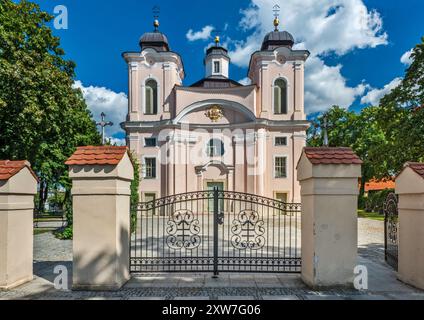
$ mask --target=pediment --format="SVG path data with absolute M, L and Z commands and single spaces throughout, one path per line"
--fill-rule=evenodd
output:
M 198 103 L 186 108 L 176 117 L 175 122 L 182 124 L 211 125 L 218 124 L 216 125 L 238 124 L 250 122 L 255 120 L 255 117 L 251 111 L 244 106 L 231 102 L 214 102 L 210 102 Z

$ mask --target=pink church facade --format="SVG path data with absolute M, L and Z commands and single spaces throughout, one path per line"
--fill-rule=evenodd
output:
M 255 194 L 288 202 L 300 202 L 300 188 L 297 178 L 296 166 L 306 142 L 306 131 L 309 126 L 304 110 L 304 64 L 309 55 L 308 50 L 293 50 L 294 39 L 288 32 L 275 30 L 266 35 L 261 48 L 252 54 L 248 74 L 251 84 L 243 85 L 229 78 L 230 58 L 226 49 L 220 46 L 219 39 L 207 51 L 204 61 L 205 77 L 190 86 L 183 85 L 184 69 L 181 57 L 170 50 L 168 40 L 164 34 L 158 31 L 156 24 L 154 32 L 144 34 L 140 40 L 141 52 L 125 52 L 123 56 L 129 67 L 129 106 L 127 120 L 122 125 L 127 135 L 127 145 L 137 156 L 141 165 L 140 193 L 142 202 L 175 194 L 217 188 L 232 191 Z

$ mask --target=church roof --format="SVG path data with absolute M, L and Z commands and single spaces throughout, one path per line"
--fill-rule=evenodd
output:
M 239 87 L 243 86 L 243 85 L 236 81 L 222 76 L 214 76 L 210 77 L 204 78 L 191 85 L 190 87 L 200 87 L 212 89 L 223 88 L 228 88 Z
M 140 45 L 142 50 L 148 48 L 152 48 L 156 50 L 157 51 L 170 51 L 168 39 L 167 39 L 166 35 L 156 30 L 157 31 L 145 33 L 140 39 Z
M 225 56 L 229 58 L 228 51 L 226 48 L 219 46 L 212 46 L 206 50 L 206 56 L 213 55 L 221 55 Z
M 285 46 L 291 47 L 293 46 L 295 42 L 294 38 L 289 32 L 285 31 L 280 31 L 276 30 L 278 31 L 273 31 L 269 33 L 265 36 L 263 41 L 261 50 L 263 51 L 268 50 L 273 50 L 278 47 Z

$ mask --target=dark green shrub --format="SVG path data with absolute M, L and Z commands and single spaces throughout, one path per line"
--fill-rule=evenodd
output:
M 71 225 L 68 226 L 63 229 L 61 229 L 59 230 L 54 232 L 55 237 L 61 240 L 72 240 L 73 238 L 73 226 Z
M 369 194 L 365 201 L 365 211 L 368 212 L 374 212 L 382 214 L 384 214 L 383 210 L 384 208 L 384 204 L 387 198 L 390 193 L 394 192 L 394 190 L 392 189 L 385 189 L 387 190 L 369 192 Z

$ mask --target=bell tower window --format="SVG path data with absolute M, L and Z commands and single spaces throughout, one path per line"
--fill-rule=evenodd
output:
M 220 62 L 218 61 L 214 61 L 214 72 L 215 74 L 219 74 L 220 72 Z
M 145 114 L 148 115 L 156 115 L 158 112 L 158 86 L 156 81 L 151 79 L 146 82 L 145 89 Z
M 274 114 L 287 114 L 288 110 L 287 105 L 287 82 L 283 79 L 280 78 L 275 81 L 274 86 Z

